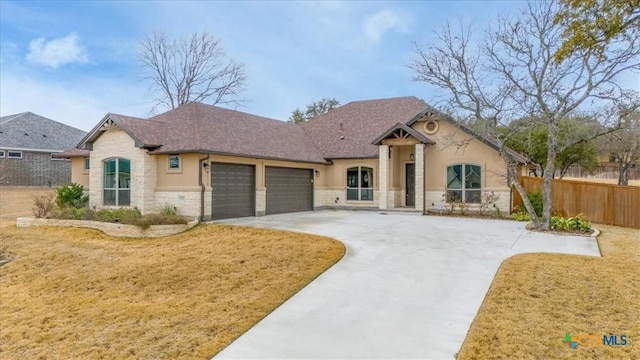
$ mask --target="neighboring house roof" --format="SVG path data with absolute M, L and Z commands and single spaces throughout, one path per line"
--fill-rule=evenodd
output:
M 372 143 L 377 138 L 386 130 L 398 123 L 406 123 L 412 120 L 416 115 L 425 110 L 427 105 L 421 100 L 415 97 L 401 97 L 395 98 L 351 102 L 316 117 L 301 125 L 311 137 L 317 148 L 322 149 L 324 157 L 328 159 L 353 158 L 374 158 L 378 156 L 378 147 Z
M 23 113 L 0 117 L 0 148 L 49 152 L 58 152 L 75 146 L 86 134 L 84 131 L 58 122 L 30 112 Z

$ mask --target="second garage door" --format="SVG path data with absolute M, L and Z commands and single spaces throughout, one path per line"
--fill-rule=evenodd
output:
M 223 163 L 211 163 L 211 170 L 212 202 L 212 219 L 219 219 L 240 217 L 255 216 L 255 167 L 251 165 Z
M 286 168 L 276 167 L 266 167 L 265 172 L 266 200 L 266 215 L 313 210 L 313 170 L 309 169 Z

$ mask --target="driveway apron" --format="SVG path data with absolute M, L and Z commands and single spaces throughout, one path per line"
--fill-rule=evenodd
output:
M 595 238 L 535 233 L 525 230 L 525 224 L 512 221 L 431 216 L 409 213 L 354 211 L 318 211 L 261 217 L 224 220 L 219 223 L 280 229 L 328 236 L 342 241 L 347 249 L 344 258 L 291 298 L 217 355 L 215 359 L 261 358 L 284 359 L 346 359 L 399 359 L 454 359 L 502 261 L 518 253 L 531 252 L 552 252 L 594 256 L 601 256 Z

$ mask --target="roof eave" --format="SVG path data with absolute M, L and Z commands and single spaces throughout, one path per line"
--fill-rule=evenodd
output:
M 246 158 L 250 158 L 270 160 L 287 161 L 292 162 L 321 164 L 325 165 L 331 162 L 328 160 L 310 160 L 296 159 L 273 157 L 257 155 L 247 154 L 242 154 L 210 150 L 198 149 L 182 149 L 178 150 L 172 150 L 150 151 L 149 154 L 154 155 L 182 154 L 191 153 L 196 153 L 227 156 L 232 156 Z

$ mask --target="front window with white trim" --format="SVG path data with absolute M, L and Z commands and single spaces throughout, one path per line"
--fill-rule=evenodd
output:
M 13 151 L 9 150 L 7 153 L 7 157 L 11 159 L 21 159 L 23 155 L 21 151 Z
M 170 170 L 180 170 L 181 166 L 181 159 L 179 155 L 169 155 L 168 160 L 169 171 Z
M 104 196 L 103 202 L 105 206 L 129 206 L 130 204 L 131 179 L 130 160 L 123 158 L 112 158 L 104 161 L 104 188 L 103 186 Z
M 354 167 L 347 169 L 347 200 L 373 201 L 373 169 L 368 167 Z
M 457 164 L 447 167 L 447 202 L 453 202 L 460 201 L 468 203 L 481 203 L 481 198 L 482 183 L 481 180 L 481 166 L 466 164 Z

